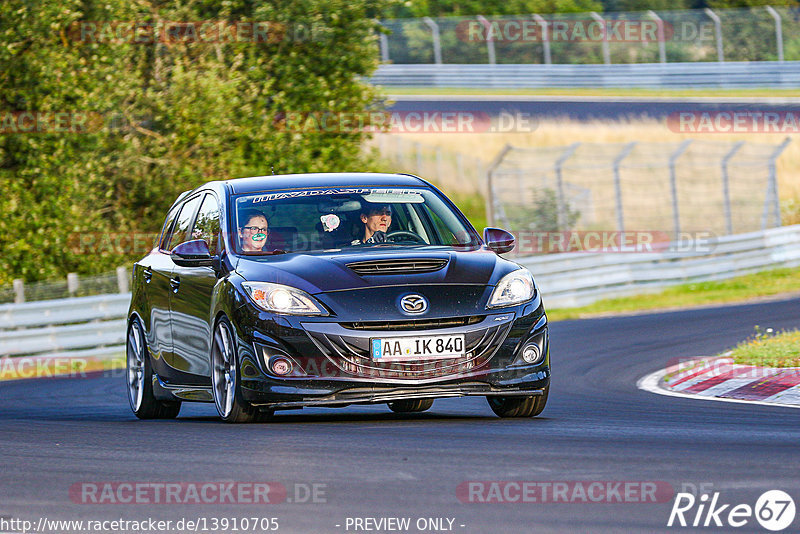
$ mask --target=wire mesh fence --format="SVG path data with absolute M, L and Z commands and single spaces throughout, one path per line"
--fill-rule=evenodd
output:
M 451 17 L 387 20 L 382 23 L 389 33 L 380 39 L 382 60 L 398 64 L 474 64 L 478 63 L 523 64 L 549 63 L 576 64 L 730 61 L 769 61 L 800 60 L 800 7 L 754 7 L 739 9 L 709 9 L 599 13 L 534 14 L 488 17 Z
M 400 136 L 386 135 L 377 135 L 375 140 L 380 156 L 392 164 L 392 172 L 408 172 L 422 177 L 433 182 L 438 186 L 449 191 L 457 191 L 461 193 L 485 193 L 487 163 L 479 158 L 448 150 L 440 147 L 406 139 Z
M 118 293 L 125 293 L 129 292 L 131 273 L 124 267 L 120 267 L 115 272 L 89 276 L 79 276 L 71 272 L 65 279 L 28 283 L 24 283 L 20 280 L 15 280 L 13 286 L 0 286 L 0 304 L 29 302 L 47 300 Z
M 498 156 L 488 172 L 488 216 L 490 223 L 517 231 L 609 230 L 626 231 L 654 230 L 680 234 L 701 230 L 720 235 L 749 232 L 782 225 L 781 221 L 775 161 L 789 142 L 788 138 L 780 145 L 692 140 L 673 143 L 630 143 L 608 144 L 576 143 L 568 146 L 525 148 L 507 146 Z

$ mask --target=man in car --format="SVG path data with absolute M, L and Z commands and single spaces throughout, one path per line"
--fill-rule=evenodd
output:
M 386 233 L 392 222 L 392 209 L 390 205 L 386 204 L 375 204 L 363 203 L 360 218 L 364 226 L 364 235 L 359 239 L 352 241 L 351 245 L 381 243 L 386 241 Z
M 267 243 L 268 227 L 268 222 L 266 216 L 261 212 L 257 210 L 248 210 L 241 215 L 241 220 L 246 222 L 239 228 L 239 236 L 243 252 L 261 252 Z

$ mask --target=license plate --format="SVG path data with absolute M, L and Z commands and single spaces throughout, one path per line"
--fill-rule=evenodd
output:
M 415 337 L 405 337 L 371 338 L 371 353 L 373 361 L 385 361 L 389 362 L 400 361 L 414 361 L 434 359 L 463 357 L 465 353 L 465 339 L 463 334 L 450 335 Z

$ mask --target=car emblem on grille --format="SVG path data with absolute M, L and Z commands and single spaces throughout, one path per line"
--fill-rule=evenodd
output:
M 426 312 L 428 308 L 428 302 L 423 296 L 416 294 L 411 294 L 403 297 L 400 301 L 401 310 L 409 314 L 418 315 Z

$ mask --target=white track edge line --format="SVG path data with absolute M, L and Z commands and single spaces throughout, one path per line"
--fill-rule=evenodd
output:
M 652 393 L 661 395 L 702 400 L 746 404 L 755 404 L 765 406 L 769 406 L 791 408 L 800 408 L 800 405 L 771 402 L 723 398 L 684 393 L 670 390 L 664 388 L 659 385 L 666 373 L 666 369 L 662 369 L 649 374 L 639 379 L 636 384 L 638 389 Z

